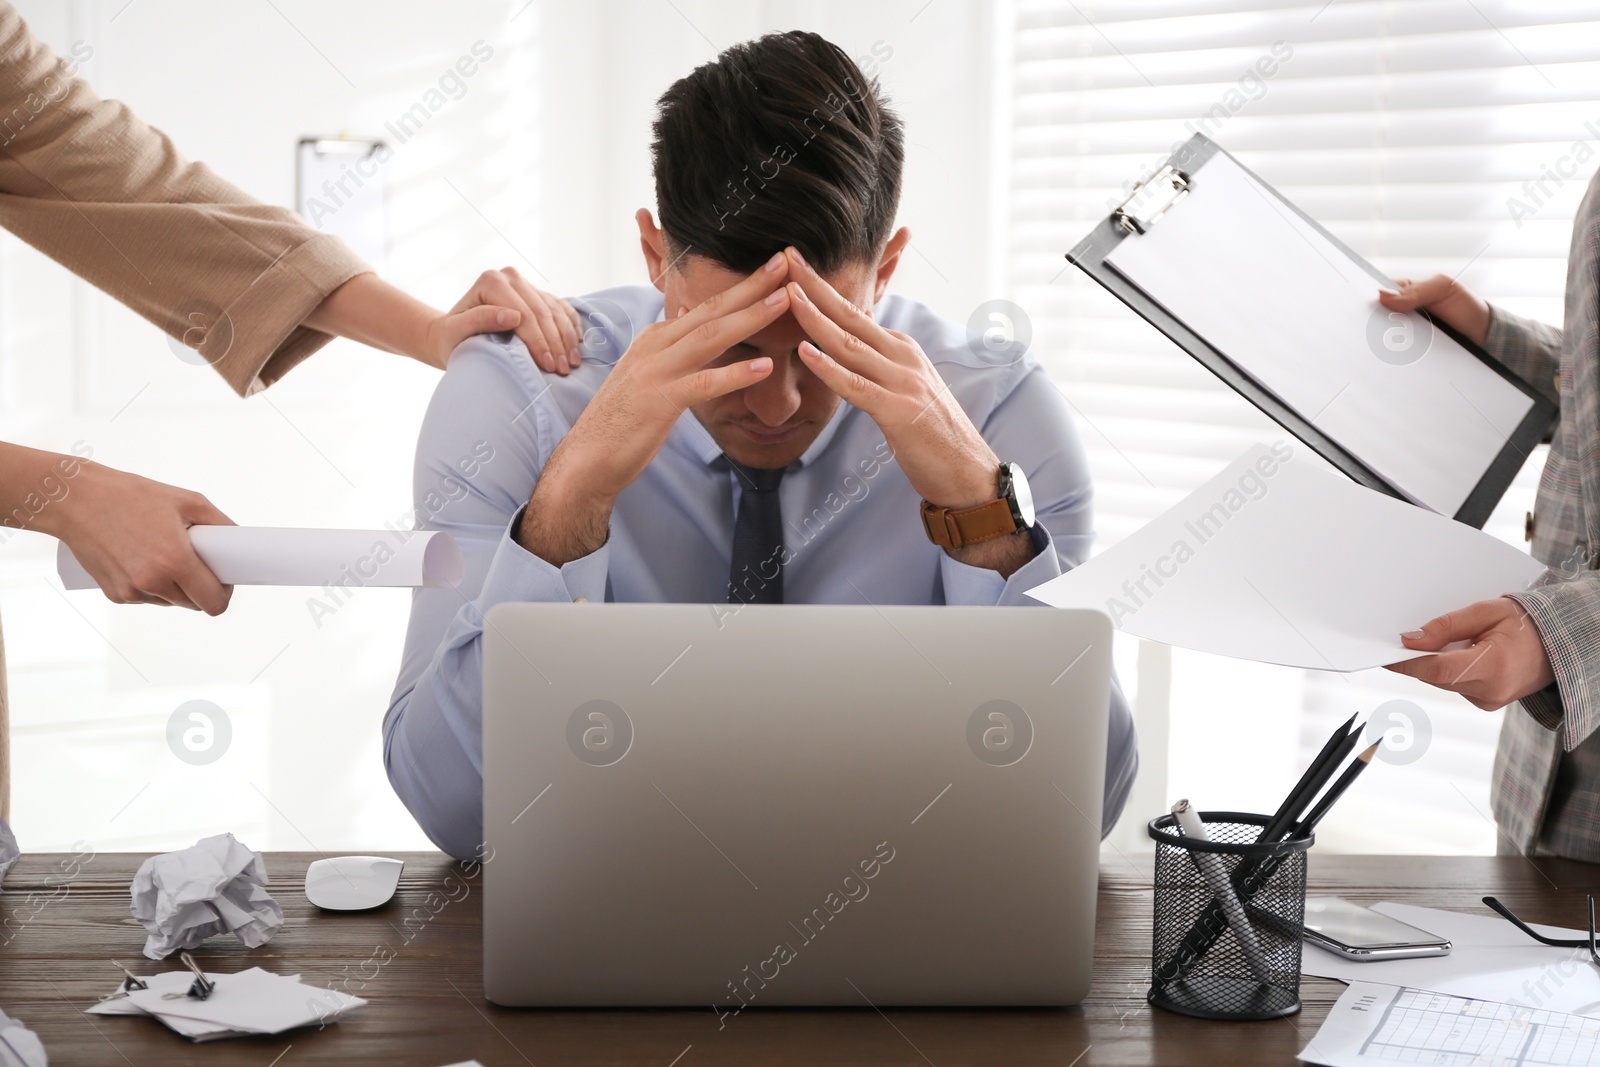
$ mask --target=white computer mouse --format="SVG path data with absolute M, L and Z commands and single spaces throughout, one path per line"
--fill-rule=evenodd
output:
M 308 866 L 305 882 L 305 894 L 311 903 L 321 908 L 331 910 L 363 910 L 375 908 L 387 902 L 395 894 L 404 861 L 374 856 L 342 856 L 316 860 Z

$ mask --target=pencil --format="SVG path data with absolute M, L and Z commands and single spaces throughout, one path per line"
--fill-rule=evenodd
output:
M 1303 837 L 1312 831 L 1355 780 L 1370 764 L 1382 743 L 1381 737 L 1360 754 L 1301 821 L 1292 835 L 1296 838 Z
M 1278 840 L 1297 826 L 1303 811 L 1359 740 L 1361 732 L 1354 724 L 1358 715 L 1354 714 L 1340 728 L 1335 730 L 1288 795 L 1258 839 L 1263 843 Z

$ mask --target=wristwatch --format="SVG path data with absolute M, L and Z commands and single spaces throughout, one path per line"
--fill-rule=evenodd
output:
M 936 506 L 926 500 L 922 501 L 921 514 L 927 535 L 934 544 L 950 550 L 1031 529 L 1035 518 L 1033 499 L 1024 473 L 1017 463 L 1002 463 L 999 470 L 997 499 L 976 507 L 960 510 Z

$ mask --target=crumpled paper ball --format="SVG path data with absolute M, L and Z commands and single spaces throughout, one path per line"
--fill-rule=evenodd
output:
M 4 1011 L 0 1009 L 0 1067 L 48 1067 L 48 1058 L 39 1038 L 21 1022 L 8 1016 Z
M 5 877 L 20 857 L 20 850 L 13 832 L 4 820 L 0 818 L 0 884 L 4 881 Z
M 131 913 L 150 932 L 143 951 L 150 959 L 161 959 L 183 950 L 195 948 L 209 936 L 232 931 L 249 949 L 268 942 L 284 924 L 282 907 L 265 891 L 266 873 L 263 857 L 237 841 L 230 832 L 202 839 L 190 848 L 150 858 L 143 863 L 131 883 Z

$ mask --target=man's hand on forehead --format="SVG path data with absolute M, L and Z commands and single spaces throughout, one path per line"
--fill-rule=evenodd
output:
M 785 253 L 779 252 L 750 274 L 706 298 L 697 305 L 690 306 L 682 301 L 675 301 L 676 308 L 669 307 L 665 320 L 674 323 L 686 316 L 694 315 L 691 326 L 729 316 L 752 306 L 783 287 L 790 274 L 790 263 Z
M 607 376 L 547 462 L 532 495 L 518 536 L 522 547 L 559 566 L 597 550 L 608 538 L 610 514 L 617 496 L 649 466 L 685 409 L 760 382 L 773 371 L 773 361 L 765 356 L 717 365 L 716 361 L 725 351 L 775 322 L 789 311 L 785 260 L 781 254 L 750 275 L 684 313 L 641 330 Z
M 881 326 L 868 311 L 845 298 L 790 247 L 790 279 L 787 286 L 791 311 L 810 340 L 798 346 L 805 365 L 846 402 L 870 415 L 883 432 L 908 478 L 925 499 L 941 507 L 968 508 L 996 499 L 1000 461 L 956 401 L 940 375 L 913 337 Z

